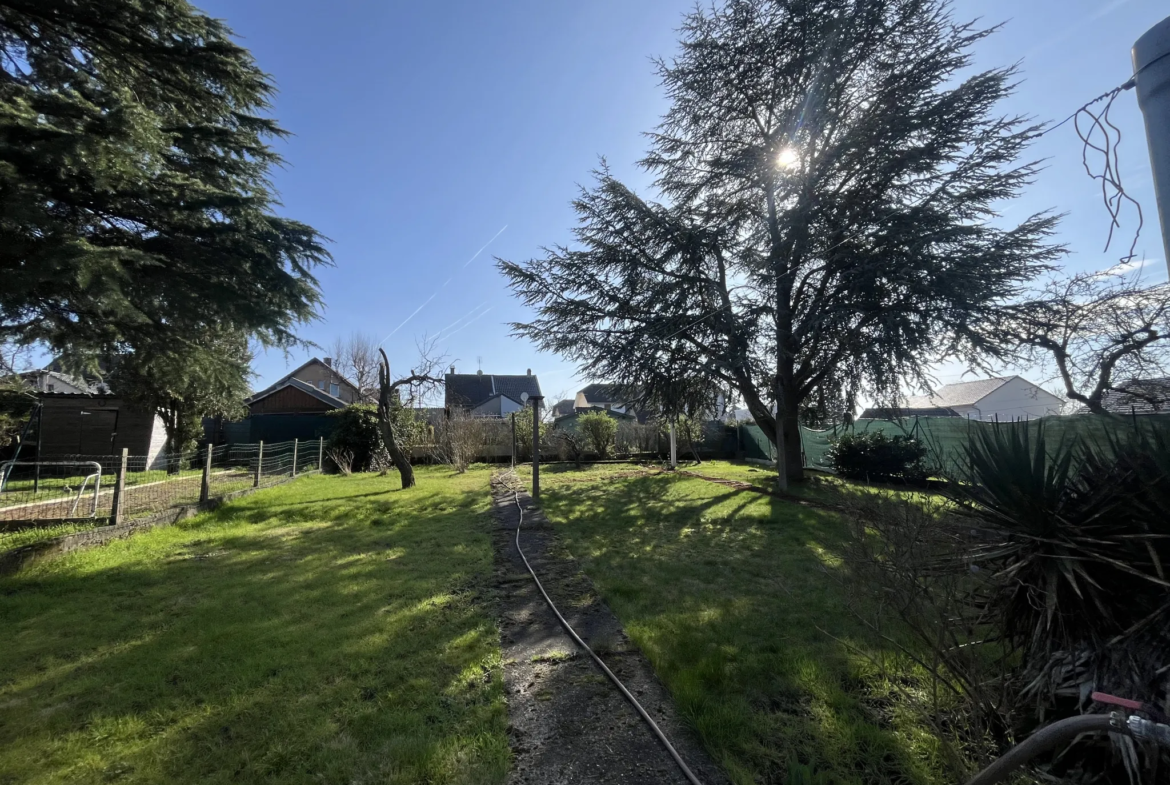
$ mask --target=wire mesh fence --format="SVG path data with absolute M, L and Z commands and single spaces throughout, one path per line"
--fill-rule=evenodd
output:
M 271 486 L 295 476 L 321 469 L 322 441 L 292 442 L 220 445 L 197 450 L 153 456 L 127 456 L 118 504 L 118 519 L 133 519 L 244 490 Z M 0 521 L 55 521 L 75 519 L 102 519 L 114 516 L 119 475 L 122 471 L 122 455 L 83 456 L 79 455 L 52 460 L 0 463 Z

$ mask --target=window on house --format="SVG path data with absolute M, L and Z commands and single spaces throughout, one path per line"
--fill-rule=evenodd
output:
M 339 384 L 331 383 L 330 386 L 330 394 L 335 397 L 339 397 L 340 391 Z
M 325 391 L 327 382 L 324 380 L 319 380 L 317 383 L 318 387 L 321 391 Z
M 53 384 L 48 384 L 47 387 L 47 391 L 51 393 L 55 391 L 55 385 Z

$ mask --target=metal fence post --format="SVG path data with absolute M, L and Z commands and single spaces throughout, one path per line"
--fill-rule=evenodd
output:
M 121 523 L 124 515 L 124 497 L 128 458 L 128 448 L 123 448 L 121 454 L 112 497 L 111 520 L 114 526 Z
M 295 478 L 297 474 L 298 440 L 299 439 L 294 438 L 294 442 L 292 458 L 291 476 Z
M 204 504 L 210 499 L 210 481 L 213 449 L 212 445 L 208 443 L 203 469 L 200 496 L 200 503 Z
M 318 461 L 317 468 L 317 472 L 323 473 L 323 456 L 324 442 L 323 437 L 319 437 Z
M 512 468 L 515 469 L 517 461 L 517 445 L 516 422 L 515 412 L 511 412 L 512 456 L 512 461 L 511 459 Z
M 263 449 L 264 443 L 262 439 L 258 444 L 258 450 L 256 466 L 256 471 L 254 481 L 254 487 L 259 487 L 262 473 Z

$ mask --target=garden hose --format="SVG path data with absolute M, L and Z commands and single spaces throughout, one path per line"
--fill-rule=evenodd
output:
M 619 679 L 584 641 L 562 615 L 549 595 L 528 560 L 520 544 L 520 535 L 524 514 L 524 510 L 519 497 L 519 488 L 509 483 L 505 486 L 513 492 L 519 515 L 515 539 L 515 546 L 531 576 L 547 604 L 563 627 L 577 645 L 586 651 L 596 664 L 631 704 L 665 748 L 691 785 L 703 785 L 690 769 L 658 725 Z

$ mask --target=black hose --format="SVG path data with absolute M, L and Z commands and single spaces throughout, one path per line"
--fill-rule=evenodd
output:
M 1076 739 L 1080 734 L 1093 733 L 1127 732 L 1124 723 L 1117 725 L 1112 715 L 1093 714 L 1067 718 L 1042 728 L 995 761 L 969 781 L 968 785 L 989 785 L 1000 782 L 1016 769 L 1037 756 Z
M 523 520 L 524 511 L 520 501 L 518 491 L 512 487 L 514 498 L 519 514 L 515 539 L 515 545 L 525 565 L 549 607 L 567 632 L 577 644 L 585 650 L 609 679 L 632 705 L 666 749 L 687 779 L 693 785 L 703 784 L 689 768 L 669 740 L 650 716 L 619 679 L 580 637 L 559 611 L 541 583 L 537 575 L 529 563 L 520 544 L 520 531 Z

